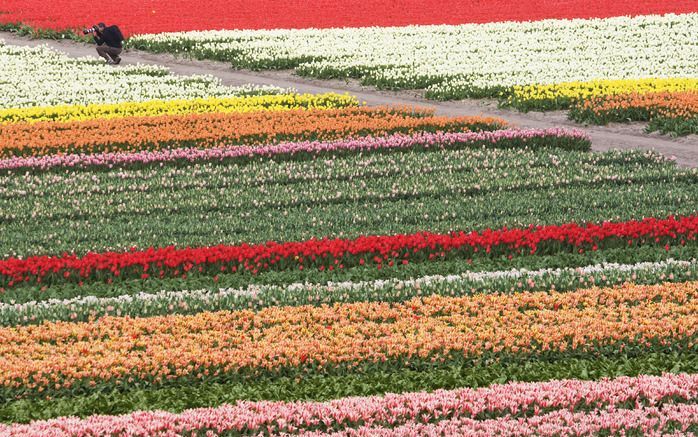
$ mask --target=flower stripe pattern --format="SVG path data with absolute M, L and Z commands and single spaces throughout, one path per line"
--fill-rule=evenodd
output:
M 175 6 L 162 0 L 152 1 L 146 5 L 136 0 L 127 0 L 118 7 L 107 5 L 100 7 L 85 5 L 79 7 L 65 0 L 60 0 L 47 5 L 35 0 L 6 0 L 0 23 L 23 23 L 39 29 L 74 29 L 92 24 L 95 16 L 102 15 L 111 17 L 123 26 L 124 33 L 157 33 L 169 31 L 219 29 L 249 29 L 357 27 L 376 26 L 402 26 L 414 24 L 449 24 L 538 20 L 550 18 L 578 18 L 692 12 L 697 9 L 691 0 L 667 0 L 660 2 L 646 0 L 606 2 L 598 0 L 568 0 L 562 5 L 542 3 L 531 0 L 522 1 L 498 0 L 486 2 L 445 0 L 438 2 L 425 2 L 414 0 L 404 0 L 397 4 L 386 3 L 378 0 L 350 0 L 329 5 L 318 0 L 303 1 L 295 0 L 272 1 L 266 0 L 251 3 L 239 0 L 225 1 L 209 1 L 205 9 L 193 0 L 180 1 Z
M 377 301 L 404 301 L 414 297 L 431 295 L 456 296 L 510 291 L 535 290 L 572 290 L 595 285 L 599 286 L 620 285 L 630 281 L 644 283 L 679 282 L 698 277 L 698 262 L 669 260 L 661 262 L 643 262 L 631 265 L 603 264 L 577 268 L 480 272 L 469 272 L 458 275 L 433 275 L 410 280 L 391 279 L 374 281 L 314 283 L 294 283 L 287 285 L 250 285 L 245 288 L 219 288 L 175 291 L 141 292 L 113 297 L 86 296 L 69 299 L 51 299 L 18 303 L 0 302 L 0 325 L 5 326 L 41 323 L 45 321 L 86 321 L 108 315 L 144 317 L 162 314 L 187 314 L 228 309 L 259 309 L 271 306 L 315 305 L 342 302 Z
M 7 157 L 21 155 L 35 156 L 58 153 L 124 151 L 181 147 L 210 147 L 222 144 L 259 144 L 292 139 L 309 140 L 341 138 L 354 135 L 396 132 L 470 130 L 495 130 L 507 125 L 502 119 L 477 117 L 460 117 L 456 118 L 432 116 L 418 109 L 385 107 L 372 108 L 364 107 L 349 107 L 340 109 L 291 109 L 283 111 L 268 111 L 174 115 L 101 119 L 60 123 L 54 122 L 40 122 L 0 124 L 0 156 Z
M 95 277 L 117 277 L 129 275 L 139 277 L 194 274 L 198 272 L 245 271 L 256 273 L 261 271 L 311 268 L 332 270 L 354 265 L 374 264 L 378 267 L 400 263 L 406 264 L 413 260 L 432 260 L 454 255 L 466 258 L 491 254 L 510 256 L 525 254 L 594 251 L 605 245 L 680 244 L 695 240 L 698 233 L 698 216 L 683 217 L 662 219 L 649 218 L 639 221 L 579 225 L 575 223 L 514 229 L 485 230 L 480 232 L 453 232 L 449 234 L 420 233 L 408 235 L 382 236 L 366 236 L 355 239 L 317 239 L 300 242 L 277 243 L 272 241 L 257 245 L 220 246 L 178 249 L 174 247 L 158 248 L 120 253 L 89 253 L 81 257 L 75 255 L 11 258 L 0 260 L 0 282 L 8 287 L 28 281 L 80 280 Z
M 14 47 L 0 42 L 0 330 L 0 436 L 301 435 L 373 436 L 464 435 L 698 434 L 698 173 L 654 151 L 591 151 L 591 136 L 574 129 L 518 129 L 495 117 L 443 117 L 428 108 L 401 106 L 370 107 L 348 94 L 305 95 L 271 86 L 230 87 L 210 76 L 178 76 L 159 66 L 133 65 L 114 68 L 92 58 L 74 59 L 46 47 Z M 229 63 L 233 68 L 294 70 L 299 76 L 359 80 L 362 85 L 394 90 L 421 90 L 432 99 L 491 98 L 520 110 L 566 109 L 570 118 L 586 123 L 645 120 L 649 130 L 678 135 L 696 133 L 698 7 L 694 2 L 564 2 L 471 2 L 402 2 L 398 5 L 348 1 L 317 7 L 317 1 L 208 2 L 205 8 L 179 2 L 124 0 L 110 17 L 130 36 L 125 47 Z M 56 38 L 90 39 L 76 35 L 94 4 L 76 11 L 64 0 L 45 3 L 6 1 L 0 12 L 0 29 Z
M 473 132 L 433 133 L 397 134 L 375 137 L 367 137 L 329 141 L 306 141 L 254 146 L 230 146 L 226 147 L 165 149 L 153 151 L 50 155 L 23 157 L 14 157 L 0 160 L 0 170 L 10 170 L 23 168 L 32 169 L 48 169 L 58 167 L 76 167 L 81 168 L 95 166 L 141 165 L 182 161 L 194 162 L 199 161 L 218 161 L 287 155 L 291 157 L 299 155 L 310 156 L 333 152 L 347 152 L 354 153 L 376 151 L 423 149 L 444 149 L 465 147 L 476 148 L 482 147 L 503 148 L 536 148 L 540 147 L 559 148 L 574 150 L 588 150 L 590 146 L 590 138 L 582 131 L 552 128 L 544 129 L 504 130 Z
M 698 327 L 698 302 L 695 298 L 698 282 L 647 286 L 627 285 L 617 288 L 591 288 L 568 293 L 546 292 L 481 295 L 457 298 L 435 296 L 414 299 L 401 303 L 359 303 L 317 307 L 272 307 L 257 311 L 210 312 L 187 316 L 176 315 L 140 319 L 105 317 L 97 323 L 48 323 L 38 326 L 0 328 L 0 393 L 3 397 L 34 396 L 44 393 L 88 393 L 96 388 L 140 381 L 158 385 L 177 379 L 249 379 L 286 370 L 290 372 L 331 372 L 335 369 L 359 370 L 368 366 L 402 366 L 408 363 L 434 363 L 492 355 L 578 352 L 583 353 L 609 353 L 613 350 L 651 350 L 655 347 L 693 348 Z
M 358 100 L 351 96 L 332 93 L 313 95 L 308 94 L 284 93 L 221 98 L 204 98 L 188 100 L 150 100 L 142 102 L 125 102 L 106 104 L 72 105 L 4 109 L 0 110 L 0 122 L 77 121 L 108 118 L 149 117 L 161 115 L 175 115 L 209 113 L 253 112 L 262 110 L 317 109 L 341 108 L 358 105 Z
M 630 403 L 640 404 L 645 408 L 675 402 L 677 415 L 697 411 L 691 406 L 683 408 L 682 403 L 692 400 L 698 393 L 698 377 L 694 375 L 677 375 L 627 377 L 598 381 L 563 380 L 538 383 L 513 383 L 477 389 L 439 390 L 432 393 L 412 393 L 363 398 L 347 398 L 323 403 L 309 402 L 288 403 L 280 402 L 244 402 L 212 408 L 189 410 L 179 414 L 163 412 L 138 412 L 121 416 L 94 416 L 83 419 L 63 418 L 24 425 L 4 426 L 0 431 L 14 437 L 27 436 L 76 436 L 97 434 L 143 436 L 171 433 L 213 432 L 213 435 L 231 431 L 242 433 L 275 432 L 290 432 L 301 433 L 318 427 L 323 431 L 389 425 L 396 427 L 419 421 L 421 417 L 430 417 L 433 424 L 457 417 L 473 419 L 482 416 L 501 416 L 499 427 L 530 412 L 561 410 L 569 413 L 584 412 L 589 408 L 612 417 L 606 410 L 616 406 L 620 415 L 635 414 L 624 406 Z M 484 431 L 492 428 L 497 421 L 475 421 L 468 423 Z M 681 423 L 692 424 L 689 414 Z M 542 420 L 553 426 L 554 419 Z M 635 416 L 633 422 L 642 418 Z

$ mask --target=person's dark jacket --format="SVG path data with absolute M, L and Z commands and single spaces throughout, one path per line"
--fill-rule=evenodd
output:
M 105 44 L 110 47 L 122 48 L 122 43 L 124 39 L 122 34 L 120 30 L 115 24 L 111 26 L 105 27 L 103 31 L 99 34 L 95 34 L 94 39 L 98 46 L 99 45 Z

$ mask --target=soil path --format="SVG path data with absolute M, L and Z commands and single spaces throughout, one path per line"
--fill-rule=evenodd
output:
M 451 116 L 470 115 L 498 116 L 519 127 L 545 128 L 552 127 L 575 127 L 586 131 L 592 138 L 594 150 L 602 151 L 615 148 L 624 149 L 654 149 L 667 156 L 674 157 L 678 165 L 698 168 L 698 136 L 674 138 L 657 134 L 646 134 L 642 123 L 614 124 L 607 126 L 582 126 L 567 119 L 564 112 L 558 111 L 543 113 L 522 113 L 512 110 L 498 108 L 496 102 L 485 100 L 467 100 L 447 102 L 437 102 L 424 99 L 419 91 L 409 91 L 389 92 L 363 86 L 356 81 L 334 80 L 322 80 L 300 77 L 289 71 L 269 71 L 257 72 L 232 69 L 227 63 L 184 59 L 166 54 L 154 54 L 141 51 L 130 50 L 123 54 L 124 64 L 136 63 L 162 65 L 179 74 L 208 74 L 219 78 L 227 85 L 257 84 L 293 88 L 303 93 L 348 92 L 370 105 L 420 105 L 434 108 L 438 114 Z M 0 38 L 10 45 L 33 46 L 44 44 L 76 57 L 95 56 L 94 46 L 66 40 L 34 40 L 7 32 L 0 32 Z

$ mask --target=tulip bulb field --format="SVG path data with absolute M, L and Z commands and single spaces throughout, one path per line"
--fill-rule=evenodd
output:
M 18 45 L 0 40 L 0 436 L 235 436 L 240 435 L 433 436 L 692 435 L 698 433 L 698 171 L 655 149 L 596 149 L 597 124 L 638 122 L 657 139 L 688 145 L 698 131 L 698 9 L 696 1 L 446 1 L 442 2 L 310 1 L 124 1 L 106 5 L 67 1 L 6 0 L 0 7 L 0 30 L 74 40 L 69 47 L 85 47 L 78 29 L 111 19 L 128 35 L 123 65 L 112 66 L 95 57 L 74 56 L 48 45 Z M 237 85 L 211 74 L 177 74 L 165 65 L 128 62 L 130 54 L 146 52 L 156 60 L 172 54 L 195 66 L 222 60 L 230 70 L 288 70 L 313 79 L 357 79 L 372 88 L 418 92 L 421 104 L 369 104 L 348 92 L 305 93 L 284 85 Z M 565 123 L 523 127 L 502 115 L 442 113 L 431 102 L 494 98 L 505 114 L 565 110 Z
M 695 99 L 678 108 L 662 103 L 661 93 L 681 93 L 688 90 L 694 96 L 698 89 L 695 78 L 698 74 L 698 47 L 695 30 L 698 26 L 698 13 L 583 19 L 553 19 L 531 22 L 504 22 L 477 24 L 361 28 L 357 29 L 245 30 L 192 31 L 137 35 L 131 38 L 131 46 L 147 50 L 229 62 L 236 68 L 263 69 L 295 69 L 299 75 L 321 78 L 357 78 L 364 84 L 392 90 L 423 89 L 427 97 L 439 100 L 488 97 L 499 99 L 501 104 L 526 111 L 536 109 L 573 109 L 572 118 L 582 122 L 605 124 L 610 120 L 653 120 L 650 129 L 677 134 L 698 133 L 695 120 L 698 109 Z M 647 101 L 649 95 L 659 101 Z

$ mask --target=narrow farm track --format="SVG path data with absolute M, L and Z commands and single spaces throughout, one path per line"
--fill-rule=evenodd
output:
M 499 116 L 516 126 L 533 128 L 574 127 L 584 130 L 591 136 L 594 150 L 601 151 L 612 149 L 654 149 L 668 156 L 673 156 L 679 166 L 698 167 L 698 136 L 679 138 L 644 133 L 642 124 L 618 124 L 606 126 L 581 126 L 567 119 L 563 112 L 535 113 L 525 113 L 499 108 L 493 101 L 472 100 L 445 102 L 437 102 L 425 99 L 416 91 L 389 92 L 362 86 L 356 81 L 333 80 L 329 81 L 300 77 L 289 71 L 266 71 L 260 72 L 233 70 L 227 63 L 191 60 L 164 54 L 154 54 L 141 51 L 130 50 L 123 55 L 124 64 L 141 64 L 164 65 L 176 74 L 209 74 L 221 79 L 224 84 L 234 86 L 249 83 L 294 88 L 303 93 L 348 92 L 370 105 L 416 105 L 433 107 L 439 115 L 457 116 L 468 115 Z M 44 44 L 76 57 L 95 56 L 94 46 L 63 40 L 38 40 L 21 37 L 9 32 L 0 32 L 0 38 L 9 44 L 24 46 L 35 46 Z

